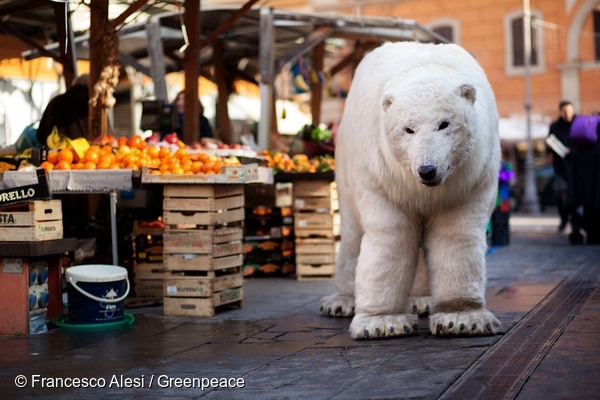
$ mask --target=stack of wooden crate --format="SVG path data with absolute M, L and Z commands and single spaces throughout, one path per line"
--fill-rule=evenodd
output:
M 241 307 L 243 296 L 243 275 L 241 269 L 243 261 L 243 247 L 244 191 L 243 184 L 173 184 L 164 186 L 163 215 L 165 230 L 163 237 L 165 274 L 163 298 L 165 315 L 213 317 L 217 308 L 224 305 Z
M 331 279 L 334 275 L 336 251 L 336 241 L 340 234 L 340 228 L 339 205 L 335 183 L 328 180 L 306 180 L 304 181 L 295 181 L 293 185 L 295 246 L 296 256 L 296 274 L 298 280 L 321 279 Z
M 134 287 L 136 296 L 141 297 L 150 298 L 162 301 L 163 293 L 163 282 L 165 275 L 163 261 L 163 228 L 144 221 L 134 221 L 133 231 L 134 257 L 133 267 L 134 273 Z

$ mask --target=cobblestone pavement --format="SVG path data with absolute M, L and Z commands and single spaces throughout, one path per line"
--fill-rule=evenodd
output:
M 432 399 L 445 398 L 592 399 L 598 396 L 600 383 L 600 246 L 570 246 L 565 235 L 556 234 L 557 219 L 552 216 L 526 217 L 515 215 L 511 217 L 510 245 L 491 249 L 487 257 L 488 267 L 487 304 L 503 324 L 501 334 L 491 337 L 441 339 L 430 335 L 426 319 L 420 321 L 421 333 L 409 338 L 368 341 L 352 341 L 347 331 L 350 319 L 321 317 L 318 312 L 320 297 L 333 291 L 332 281 L 297 281 L 292 278 L 255 278 L 246 280 L 243 308 L 224 311 L 209 319 L 163 316 L 161 306 L 128 309 L 137 318 L 131 328 L 80 333 L 56 328 L 40 335 L 0 336 L 0 390 L 3 398 L 95 398 L 194 399 Z M 16 387 L 20 376 L 27 380 L 23 388 Z M 78 384 L 103 387 L 72 387 Z

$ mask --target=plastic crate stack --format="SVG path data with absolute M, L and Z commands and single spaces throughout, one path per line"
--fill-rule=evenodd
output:
M 217 309 L 226 306 L 241 307 L 243 298 L 243 276 L 242 272 L 243 254 L 244 184 L 174 184 L 164 186 L 163 215 L 165 230 L 163 238 L 165 274 L 163 299 L 165 315 L 211 317 L 215 315 Z
M 292 183 L 263 184 L 259 183 L 245 184 L 245 199 L 246 205 L 245 216 L 244 253 L 244 276 L 248 277 L 255 276 L 277 276 L 293 274 L 295 270 L 294 249 L 294 239 L 292 203 Z
M 298 280 L 332 279 L 334 275 L 338 239 L 340 234 L 340 226 L 339 205 L 336 186 L 335 182 L 328 180 L 307 180 L 305 181 L 295 181 L 293 186 L 294 204 L 294 225 L 296 249 L 296 275 Z

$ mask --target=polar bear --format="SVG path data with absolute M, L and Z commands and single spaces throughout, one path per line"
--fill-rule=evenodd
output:
M 500 158 L 498 116 L 493 91 L 482 68 L 468 52 L 453 44 L 387 43 L 368 54 L 358 66 L 345 105 L 336 142 L 336 179 L 341 213 L 341 241 L 336 262 L 335 293 L 321 300 L 321 313 L 330 316 L 353 316 L 349 329 L 352 338 L 361 339 L 411 335 L 418 332 L 418 314 L 428 314 L 430 329 L 434 335 L 445 336 L 494 335 L 501 324 L 485 307 L 485 273 L 486 229 L 496 199 Z

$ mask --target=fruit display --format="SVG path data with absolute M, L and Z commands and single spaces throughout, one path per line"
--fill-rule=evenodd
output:
M 139 135 L 115 137 L 111 135 L 106 135 L 98 138 L 91 143 L 74 145 L 73 141 L 53 138 L 50 142 L 57 146 L 49 150 L 45 159 L 39 166 L 48 170 L 90 170 L 123 169 L 140 170 L 144 167 L 148 167 L 151 174 L 220 174 L 222 166 L 232 166 L 241 165 L 237 157 L 231 157 L 212 155 L 201 149 L 194 149 L 181 143 L 169 144 L 165 145 L 161 143 L 148 143 Z
M 311 173 L 326 172 L 335 170 L 335 160 L 333 155 L 325 155 L 313 157 L 310 157 L 306 154 L 296 154 L 292 156 L 283 152 L 274 152 L 266 150 L 261 153 L 261 154 L 265 159 L 267 166 L 273 168 L 274 174 L 281 173 Z

